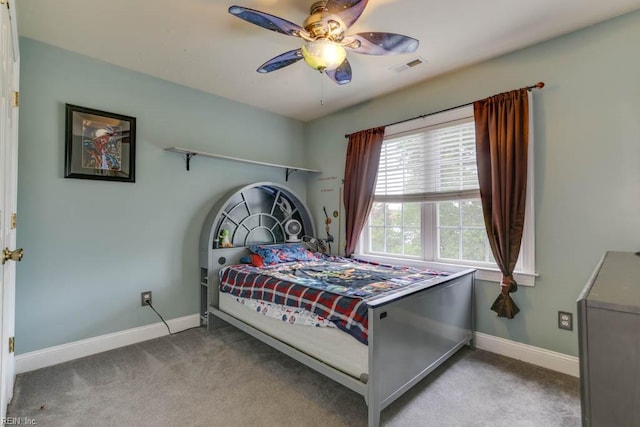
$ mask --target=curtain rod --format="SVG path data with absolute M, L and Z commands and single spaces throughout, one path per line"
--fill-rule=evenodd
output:
M 437 114 L 446 112 L 452 110 L 468 106 L 473 104 L 475 102 L 470 102 L 468 103 L 448 108 L 438 111 L 422 115 L 417 116 L 412 118 L 402 120 L 385 125 L 384 127 L 387 127 L 407 122 L 413 120 L 423 118 Z M 525 88 L 529 91 L 536 89 L 541 89 L 545 86 L 544 82 L 539 82 L 534 85 L 528 86 Z M 349 136 L 358 132 L 355 132 L 351 134 L 345 134 L 345 138 L 349 138 Z

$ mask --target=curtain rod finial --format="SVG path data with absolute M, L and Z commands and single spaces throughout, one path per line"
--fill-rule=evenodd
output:
M 530 86 L 528 86 L 525 88 L 529 91 L 531 91 L 534 89 L 541 89 L 545 87 L 545 83 L 543 82 L 539 82 L 534 85 Z

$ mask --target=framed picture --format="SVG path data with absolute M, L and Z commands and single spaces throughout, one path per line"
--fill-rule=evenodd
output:
M 115 181 L 135 182 L 135 141 L 136 119 L 132 117 L 66 104 L 65 176 L 65 178 L 73 178 Z

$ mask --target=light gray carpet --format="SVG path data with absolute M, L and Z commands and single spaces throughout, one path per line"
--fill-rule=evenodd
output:
M 19 375 L 8 416 L 34 419 L 40 426 L 366 426 L 367 410 L 362 397 L 291 359 L 233 327 L 226 327 L 212 333 L 199 329 L 157 339 Z M 464 349 L 382 412 L 381 421 L 382 426 L 546 426 L 580 426 L 579 383 L 575 378 L 483 351 Z

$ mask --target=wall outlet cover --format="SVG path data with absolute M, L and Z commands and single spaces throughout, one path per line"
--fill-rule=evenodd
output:
M 573 314 L 569 312 L 558 311 L 558 328 L 571 331 L 573 330 L 573 317 L 572 319 Z

